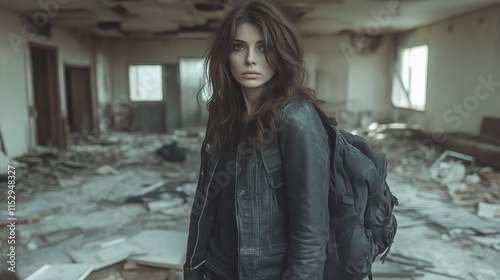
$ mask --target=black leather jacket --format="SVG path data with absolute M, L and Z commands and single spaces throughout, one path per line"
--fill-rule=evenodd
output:
M 328 140 L 325 130 L 312 104 L 308 102 L 295 100 L 288 103 L 283 109 L 280 129 L 275 150 L 281 154 L 283 165 L 276 168 L 282 168 L 282 180 L 275 180 L 270 174 L 263 156 L 272 149 L 255 150 L 243 138 L 239 145 L 236 163 L 236 215 L 238 231 L 238 268 L 240 280 L 255 279 L 269 280 L 278 279 L 299 279 L 318 280 L 323 279 L 323 273 L 326 256 L 326 246 L 329 234 L 328 195 L 330 166 Z M 209 142 L 201 150 L 201 164 L 198 184 L 191 215 L 184 276 L 185 280 L 203 280 L 204 264 L 213 230 L 215 213 L 214 203 L 210 197 L 218 191 L 208 189 L 220 156 L 214 155 Z M 267 145 L 274 142 L 264 139 Z M 285 184 L 274 183 L 280 181 Z

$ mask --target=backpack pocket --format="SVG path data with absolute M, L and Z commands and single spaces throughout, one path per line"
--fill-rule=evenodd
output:
M 384 254 L 381 258 L 382 261 L 384 261 L 385 257 L 390 249 L 394 239 L 397 229 L 397 222 L 396 218 L 392 213 L 383 224 L 379 225 L 375 225 L 371 228 L 373 232 L 374 237 L 374 241 L 377 247 L 376 255 L 384 253 Z
M 365 274 L 369 272 L 371 268 L 372 261 L 377 252 L 375 244 L 373 242 L 373 237 L 371 231 L 360 224 L 356 217 L 352 217 L 350 221 L 346 219 L 344 223 L 340 224 L 340 228 L 335 229 L 336 233 L 335 235 L 338 246 L 337 250 L 341 264 L 346 270 L 354 275 Z

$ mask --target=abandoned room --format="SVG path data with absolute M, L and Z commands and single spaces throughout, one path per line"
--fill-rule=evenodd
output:
M 204 67 L 207 51 L 222 20 L 240 1 L 232 0 L 0 0 L 0 154 L 1 254 L 0 279 L 55 280 L 148 280 L 183 279 L 190 215 L 200 176 L 200 156 L 209 117 L 207 106 L 212 95 Z M 307 84 L 325 104 L 320 107 L 331 120 L 336 119 L 338 129 L 363 137 L 375 151 L 385 154 L 387 162 L 387 185 L 399 202 L 393 211 L 398 223 L 394 241 L 383 263 L 377 257 L 372 266 L 373 279 L 420 279 L 425 280 L 458 279 L 477 280 L 500 279 L 500 70 L 500 0 L 274 0 L 300 34 L 304 46 L 303 63 L 308 75 Z

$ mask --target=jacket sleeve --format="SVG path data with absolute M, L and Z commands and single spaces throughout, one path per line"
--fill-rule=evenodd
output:
M 289 104 L 283 109 L 282 121 L 278 140 L 280 144 L 281 153 L 283 160 L 283 173 L 287 194 L 289 217 L 289 247 L 287 255 L 287 269 L 282 279 L 323 279 L 323 273 L 326 256 L 326 249 L 329 233 L 328 198 L 330 171 L 328 137 L 320 119 L 311 103 L 302 102 Z

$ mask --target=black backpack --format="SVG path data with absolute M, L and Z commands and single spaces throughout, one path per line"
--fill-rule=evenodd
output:
M 392 214 L 394 206 L 399 204 L 397 198 L 393 196 L 386 182 L 387 170 L 387 162 L 384 154 L 375 152 L 364 138 L 338 129 L 334 120 L 330 120 L 320 109 L 316 108 L 329 137 L 332 171 L 330 179 L 329 207 L 330 219 L 330 238 L 327 249 L 327 259 L 325 265 L 324 280 L 360 280 L 368 276 L 372 280 L 371 267 L 377 256 L 382 254 L 381 259 L 383 263 L 391 247 L 397 228 L 396 217 Z M 282 165 L 280 155 L 273 150 L 279 148 L 276 139 L 273 143 L 265 148 L 262 155 L 268 175 L 277 180 L 281 179 L 281 174 L 277 174 L 282 168 L 275 168 Z M 287 197 L 282 195 L 277 195 L 278 199 Z

